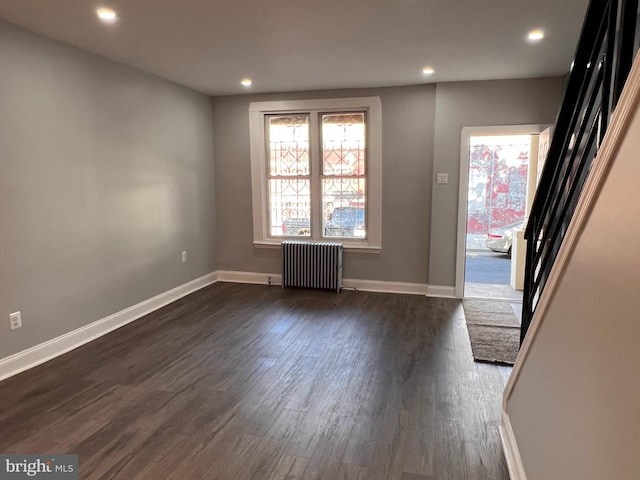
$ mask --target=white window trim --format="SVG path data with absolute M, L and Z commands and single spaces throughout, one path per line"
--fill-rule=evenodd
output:
M 266 158 L 265 115 L 306 112 L 312 113 L 357 110 L 366 110 L 368 117 L 367 172 L 367 239 L 321 239 L 341 242 L 346 250 L 365 251 L 377 253 L 381 252 L 382 218 L 382 111 L 380 97 L 356 97 L 350 98 L 252 102 L 249 107 L 252 196 L 254 245 L 260 247 L 280 246 L 282 241 L 290 237 L 273 237 L 269 235 L 268 216 L 268 196 L 266 178 Z M 306 238 L 303 240 L 316 241 L 322 238 Z

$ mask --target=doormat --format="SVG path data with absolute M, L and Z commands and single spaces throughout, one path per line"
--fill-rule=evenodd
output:
M 520 342 L 520 325 L 509 302 L 505 301 L 480 299 L 463 299 L 463 307 L 473 354 L 475 361 L 508 365 L 514 365 L 519 350 Z

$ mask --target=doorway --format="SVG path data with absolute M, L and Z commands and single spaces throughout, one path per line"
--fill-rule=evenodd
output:
M 546 127 L 538 125 L 491 127 L 468 127 L 463 129 L 462 136 L 457 265 L 456 274 L 456 296 L 508 300 L 517 304 L 522 302 L 522 279 L 524 271 L 524 241 L 518 238 L 518 231 L 524 229 L 527 214 L 534 196 L 537 176 L 538 146 L 538 134 Z

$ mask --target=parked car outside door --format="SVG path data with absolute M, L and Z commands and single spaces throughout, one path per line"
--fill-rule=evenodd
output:
M 490 230 L 487 235 L 486 244 L 487 248 L 492 251 L 501 253 L 505 253 L 511 258 L 513 238 L 515 230 L 521 230 L 524 226 L 524 220 L 519 221 L 500 228 L 495 228 Z

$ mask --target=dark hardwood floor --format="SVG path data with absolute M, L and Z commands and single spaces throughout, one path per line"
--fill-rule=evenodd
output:
M 78 453 L 82 479 L 289 479 L 508 480 L 508 474 L 498 434 L 502 390 L 510 369 L 473 362 L 460 301 L 413 296 L 344 291 L 340 294 L 250 285 L 217 283 L 76 350 L 0 383 L 0 453 Z

